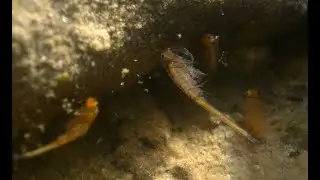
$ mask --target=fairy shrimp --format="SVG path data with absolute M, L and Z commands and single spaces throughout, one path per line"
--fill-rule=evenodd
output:
M 24 153 L 20 155 L 15 155 L 14 158 L 15 160 L 20 159 L 25 159 L 35 157 L 64 145 L 73 141 L 80 137 L 85 135 L 94 121 L 98 113 L 98 102 L 95 98 L 89 97 L 86 101 L 85 105 L 78 110 L 74 118 L 69 121 L 66 126 L 66 132 L 57 138 L 57 139 L 50 143 L 44 146 L 34 150 Z
M 206 66 L 202 68 L 209 73 L 214 72 L 216 71 L 218 64 L 219 52 L 218 44 L 218 40 L 219 36 L 214 36 L 210 34 L 205 34 L 201 39 L 202 44 L 204 49 L 203 66 Z
M 269 130 L 269 126 L 265 119 L 263 115 L 262 106 L 262 101 L 261 103 L 259 92 L 255 89 L 250 89 L 246 91 L 245 107 L 244 108 L 245 112 L 244 113 L 244 121 L 245 125 L 251 134 L 252 134 L 256 137 L 261 140 L 265 138 Z
M 211 114 L 217 115 L 223 122 L 232 128 L 232 129 L 246 137 L 253 142 L 257 142 L 250 134 L 233 122 L 231 118 L 224 114 L 219 111 L 208 102 L 204 96 L 200 85 L 198 82 L 199 78 L 204 75 L 201 71 L 193 67 L 193 57 L 191 53 L 187 49 L 183 49 L 184 53 L 182 55 L 180 50 L 176 50 L 168 48 L 161 54 L 161 58 L 166 70 L 173 81 L 186 95 Z M 183 58 L 182 56 L 186 56 L 190 59 Z M 178 55 L 179 52 L 181 55 Z

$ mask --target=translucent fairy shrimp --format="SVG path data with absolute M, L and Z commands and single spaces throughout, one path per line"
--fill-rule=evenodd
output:
M 180 89 L 182 91 L 194 101 L 202 107 L 211 114 L 217 115 L 221 120 L 237 132 L 248 138 L 252 143 L 257 141 L 246 131 L 237 125 L 231 118 L 224 114 L 219 111 L 208 102 L 204 96 L 203 91 L 199 83 L 199 79 L 204 75 L 201 71 L 193 67 L 193 57 L 191 53 L 185 48 L 179 49 L 173 49 L 167 48 L 161 55 L 162 62 L 169 75 L 173 81 Z

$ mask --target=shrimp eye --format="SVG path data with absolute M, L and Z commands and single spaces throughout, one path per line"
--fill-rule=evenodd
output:
M 160 56 L 160 61 L 161 65 L 165 67 L 165 56 L 162 52 Z
M 165 56 L 162 52 L 160 55 L 160 61 L 163 62 L 165 57 Z
M 164 58 L 164 54 L 162 52 L 160 55 L 160 59 L 163 60 Z

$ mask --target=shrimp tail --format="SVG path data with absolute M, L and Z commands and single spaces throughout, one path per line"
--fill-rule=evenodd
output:
M 210 114 L 214 114 L 221 118 L 222 121 L 234 130 L 239 133 L 246 137 L 248 140 L 254 143 L 258 143 L 259 141 L 254 138 L 246 131 L 240 127 L 227 116 L 219 111 L 208 103 L 202 99 L 198 100 L 197 99 L 197 103 L 207 110 Z
M 82 135 L 76 134 L 66 134 L 59 136 L 56 140 L 44 146 L 34 150 L 30 151 L 27 152 L 20 155 L 14 155 L 14 160 L 25 159 L 27 159 L 35 157 L 50 151 L 59 147 L 70 142 L 75 140 L 76 139 Z
M 27 152 L 20 155 L 19 154 L 15 154 L 13 158 L 15 160 L 26 159 L 35 157 L 52 150 L 59 147 L 59 144 L 54 142 L 49 144 L 32 151 Z

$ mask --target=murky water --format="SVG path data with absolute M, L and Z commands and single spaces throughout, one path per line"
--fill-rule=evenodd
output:
M 262 114 L 270 129 L 265 141 L 260 144 L 252 144 L 214 116 L 210 115 L 181 91 L 172 80 L 160 63 L 152 72 L 142 75 L 126 67 L 120 68 L 119 77 L 124 79 L 133 75 L 138 77 L 138 82 L 122 90 L 107 92 L 99 98 L 99 113 L 94 123 L 83 137 L 42 155 L 28 160 L 14 161 L 13 180 L 83 180 L 95 179 L 136 180 L 140 179 L 153 180 L 210 180 L 214 179 L 223 180 L 265 180 L 281 180 L 285 179 L 306 180 L 308 176 L 308 110 L 308 68 L 307 56 L 304 51 L 306 34 L 297 37 L 297 32 L 289 33 L 280 32 L 278 36 L 284 39 L 276 38 L 269 41 L 249 45 L 253 38 L 259 39 L 257 34 L 244 38 L 249 41 L 241 45 L 242 37 L 237 37 L 237 43 L 233 41 L 232 30 L 220 29 L 221 43 L 214 47 L 219 49 L 208 53 L 219 52 L 219 58 L 211 58 L 204 60 L 206 49 L 200 44 L 204 29 L 211 29 L 212 24 L 206 24 L 193 34 L 182 28 L 178 31 L 167 35 L 164 42 L 160 42 L 158 49 L 163 46 L 182 47 L 189 49 L 195 60 L 195 67 L 206 70 L 207 62 L 213 59 L 217 60 L 217 64 L 208 62 L 216 70 L 202 79 L 205 96 L 210 104 L 226 115 L 233 118 L 237 124 L 245 129 L 246 93 L 248 89 L 256 89 L 260 92 L 259 101 L 262 105 Z M 62 133 L 66 122 L 83 102 L 74 102 L 70 99 L 62 99 L 61 103 L 66 112 L 52 117 L 50 123 L 36 127 L 39 138 L 32 139 L 29 134 L 21 132 L 21 141 L 17 137 L 14 142 L 14 152 L 35 148 L 52 140 Z M 160 50 L 146 48 L 146 52 L 137 52 L 141 54 L 148 54 L 143 61 L 148 61 L 150 57 L 160 59 Z M 220 11 L 219 17 L 231 12 Z M 185 19 L 181 24 L 187 23 L 189 19 Z M 154 41 L 159 41 L 163 38 L 159 37 Z M 123 87 L 125 82 L 119 82 Z M 298 45 L 293 47 L 287 44 Z M 178 11 L 173 7 L 172 11 Z M 210 14 L 207 10 L 204 14 Z M 42 113 L 40 108 L 37 112 Z

